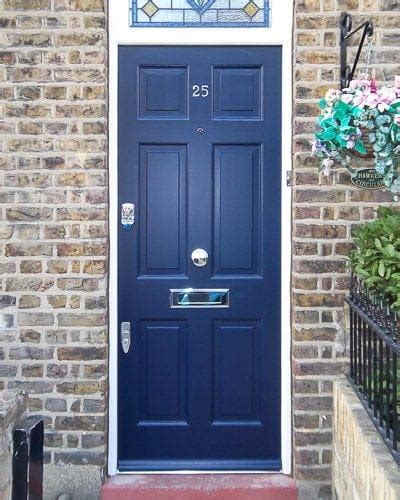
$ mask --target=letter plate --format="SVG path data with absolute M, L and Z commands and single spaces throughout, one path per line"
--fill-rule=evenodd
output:
M 170 308 L 229 308 L 229 289 L 195 289 L 188 288 L 184 289 L 170 289 Z

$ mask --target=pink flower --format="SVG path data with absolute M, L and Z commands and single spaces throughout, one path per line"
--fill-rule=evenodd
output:
M 367 98 L 369 94 L 365 92 L 363 92 L 355 95 L 353 100 L 353 104 L 361 108 L 363 108 L 366 106 L 367 102 Z

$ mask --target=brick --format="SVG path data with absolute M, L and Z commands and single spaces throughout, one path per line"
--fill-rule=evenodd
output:
M 47 366 L 47 368 L 46 373 L 49 378 L 54 378 L 58 379 L 66 377 L 68 372 L 68 365 L 51 364 Z M 62 339 L 63 341 L 66 339 Z
M 20 278 L 16 278 L 7 278 L 5 281 L 6 285 L 5 286 L 7 291 L 24 291 L 28 290 L 37 291 L 46 291 L 54 285 L 54 280 L 50 279 L 42 279 L 37 277 L 33 277 L 27 278 L 28 277 Z
M 16 298 L 15 296 L 7 295 L 0 295 L 0 309 L 8 308 L 12 306 L 15 306 L 16 302 Z
M 88 291 L 96 291 L 99 287 L 99 283 L 97 279 L 91 278 L 82 279 L 78 278 L 61 278 L 57 280 L 57 285 L 60 290 Z
M 7 35 L 7 41 L 10 46 L 17 46 L 19 47 L 24 46 L 28 46 L 47 47 L 51 45 L 52 39 L 50 34 L 42 33 L 36 33 L 24 34 L 12 33 Z
M 103 413 L 105 410 L 105 401 L 103 400 L 87 399 L 85 399 L 83 403 L 83 411 L 87 413 Z
M 336 337 L 338 333 L 336 329 L 332 328 L 324 327 L 320 326 L 315 328 L 301 328 L 295 329 L 294 335 L 296 340 L 303 341 L 333 341 Z
M 53 388 L 52 383 L 43 381 L 28 381 L 10 380 L 8 384 L 8 389 L 14 389 L 23 390 L 30 394 L 43 394 L 51 392 Z
M 45 406 L 46 410 L 53 412 L 65 412 L 67 409 L 67 403 L 65 399 L 57 398 L 47 398 L 45 402 Z
M 69 313 L 59 313 L 58 316 L 58 324 L 61 326 L 100 326 L 105 323 L 105 319 L 103 314 L 88 313 L 81 313 L 77 314 Z
M 104 428 L 104 418 L 96 416 L 57 416 L 55 423 L 55 428 L 59 430 L 72 430 L 95 431 L 102 431 Z
M 50 10 L 51 0 L 4 0 L 4 10 L 17 11 L 22 10 L 20 11 L 31 10 Z
M 343 363 L 334 362 L 320 363 L 308 363 L 304 362 L 297 364 L 295 369 L 297 374 L 302 375 L 338 375 L 343 373 L 344 365 Z
M 302 465 L 315 465 L 319 464 L 319 455 L 318 451 L 314 450 L 298 450 L 296 453 L 296 463 Z
M 58 464 L 84 465 L 103 465 L 105 459 L 105 455 L 103 452 L 99 453 L 78 451 L 73 453 L 59 452 L 55 453 L 55 463 Z
M 39 360 L 48 359 L 52 359 L 53 355 L 53 348 L 49 347 L 45 348 L 35 347 L 30 347 L 24 346 L 22 347 L 12 347 L 9 351 L 9 355 L 10 359 L 18 359 L 16 360 L 25 359 Z
M 295 228 L 295 236 L 306 238 L 320 238 L 318 239 L 327 238 L 345 238 L 347 233 L 347 228 L 343 225 L 332 225 L 310 224 L 297 224 Z
M 31 343 L 36 343 L 40 342 L 40 338 L 41 338 L 40 332 L 30 329 L 24 330 L 26 329 L 22 329 L 21 331 L 20 329 L 20 339 L 23 344 L 24 342 Z
M 295 262 L 295 271 L 301 273 L 315 274 L 328 273 L 342 273 L 346 271 L 347 262 L 336 260 L 299 260 Z
M 343 298 L 341 295 L 329 294 L 300 294 L 296 293 L 294 296 L 294 301 L 296 306 L 305 307 L 339 307 L 343 306 Z
M 54 324 L 54 315 L 47 313 L 42 313 L 36 312 L 38 313 L 18 313 L 18 324 L 22 326 L 50 326 Z
M 320 467 L 316 468 L 304 467 L 296 467 L 296 477 L 300 480 L 314 481 L 318 482 L 323 481 L 327 481 L 331 480 L 331 467 Z
M 64 173 L 60 175 L 57 179 L 57 185 L 62 186 L 83 187 L 86 185 L 87 179 L 86 174 L 81 172 L 77 172 L 73 173 L 67 172 L 69 173 Z
M 22 309 L 38 308 L 39 307 L 41 302 L 40 297 L 39 297 L 32 295 L 24 295 L 20 297 L 19 302 L 19 308 Z
M 6 364 L 0 363 L 0 377 L 8 378 L 9 377 L 14 377 L 17 373 L 18 368 L 17 367 L 16 365 Z
M 57 356 L 59 360 L 94 360 L 105 359 L 106 355 L 106 348 L 88 347 L 66 347 L 64 348 L 59 348 L 57 351 Z
M 317 380 L 313 380 L 297 379 L 299 380 L 295 380 L 294 387 L 295 393 L 304 394 L 317 394 L 319 391 L 319 384 Z M 296 346 L 295 348 L 296 350 L 300 347 Z M 298 357 L 297 353 L 295 356 Z
M 21 373 L 23 377 L 43 377 L 43 366 L 39 364 L 30 364 L 28 365 L 22 365 Z
M 67 438 L 67 444 L 68 448 L 77 448 L 79 444 L 79 440 L 78 436 L 70 435 L 68 435 Z M 71 407 L 71 411 L 73 411 L 72 405 Z
M 93 394 L 99 392 L 99 384 L 96 382 L 64 382 L 57 385 L 57 392 L 61 393 L 78 395 Z
M 96 309 L 105 309 L 107 305 L 107 297 L 103 296 L 104 297 L 94 297 L 86 298 L 85 301 L 85 309 L 91 310 Z
M 298 414 L 295 413 L 294 418 L 294 424 L 297 430 L 298 429 L 317 429 L 319 425 L 319 416 L 317 415 L 303 414 L 304 413 Z
M 37 260 L 24 260 L 26 261 L 21 261 L 20 266 L 20 272 L 26 274 L 24 273 L 30 274 L 41 273 L 42 271 L 42 262 Z
M 30 207 L 22 207 L 24 208 L 12 209 L 7 209 L 6 214 L 7 220 L 12 222 L 21 221 L 26 221 L 49 220 L 52 218 L 52 210 L 47 208 L 42 209 Z
M 96 379 L 104 377 L 106 374 L 106 372 L 104 364 L 102 365 L 96 365 L 90 364 L 92 365 L 85 365 L 84 368 L 84 376 L 90 379 Z
M 55 9 L 58 10 L 85 11 L 95 12 L 97 11 L 104 12 L 104 0 L 55 0 Z
M 85 448 L 93 448 L 101 446 L 105 444 L 105 439 L 103 434 L 90 434 L 84 433 L 82 436 L 82 447 Z
M 53 251 L 52 245 L 46 244 L 13 244 L 9 243 L 11 244 L 6 244 L 5 249 L 5 254 L 7 257 L 22 256 L 51 256 Z
M 315 411 L 332 411 L 332 397 L 328 397 L 314 396 L 306 395 L 308 396 L 298 396 L 294 398 L 294 410 Z
M 63 443 L 63 438 L 62 434 L 51 432 L 47 432 L 44 437 L 44 446 L 47 447 L 62 447 Z
M 295 445 L 298 446 L 303 446 L 324 445 L 332 443 L 332 432 L 296 432 L 294 437 Z
M 47 271 L 52 274 L 63 274 L 67 273 L 68 269 L 68 263 L 64 261 L 60 261 L 59 260 L 55 261 L 49 261 L 47 265 L 48 267 Z

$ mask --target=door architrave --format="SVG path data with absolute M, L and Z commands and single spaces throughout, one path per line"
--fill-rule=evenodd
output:
M 291 189 L 287 186 L 286 173 L 292 169 L 292 38 L 293 4 L 290 0 L 270 0 L 272 24 L 270 28 L 129 28 L 129 0 L 119 2 L 110 2 L 108 14 L 109 26 L 109 69 L 108 76 L 109 92 L 108 96 L 109 104 L 108 120 L 109 138 L 108 160 L 109 182 L 109 236 L 110 240 L 108 301 L 109 305 L 109 383 L 108 406 L 108 475 L 122 474 L 117 469 L 117 460 L 118 358 L 119 328 L 118 321 L 118 245 L 118 232 L 114 222 L 118 216 L 118 46 L 123 45 L 141 46 L 146 45 L 197 45 L 266 46 L 277 45 L 282 47 L 282 113 L 281 218 L 282 249 L 281 260 L 281 433 L 282 474 L 290 474 L 292 467 L 292 429 L 291 396 L 292 377 L 290 356 L 291 347 Z M 227 473 L 230 471 L 207 471 L 207 473 Z M 194 471 L 174 471 L 173 474 L 186 473 Z M 264 471 L 247 471 L 246 473 L 267 473 Z

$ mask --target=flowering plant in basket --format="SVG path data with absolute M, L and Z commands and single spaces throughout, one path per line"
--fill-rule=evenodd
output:
M 378 87 L 375 80 L 366 77 L 351 82 L 350 86 L 342 91 L 329 89 L 324 98 L 319 101 L 320 115 L 317 120 L 318 130 L 315 134 L 315 140 L 313 148 L 314 155 L 321 159 L 321 168 L 325 175 L 329 175 L 336 164 L 346 167 L 354 175 L 355 171 L 351 164 L 353 156 L 373 157 L 376 172 L 382 175 L 385 184 L 396 196 L 400 190 L 400 76 L 396 76 L 394 85 L 387 85 Z

